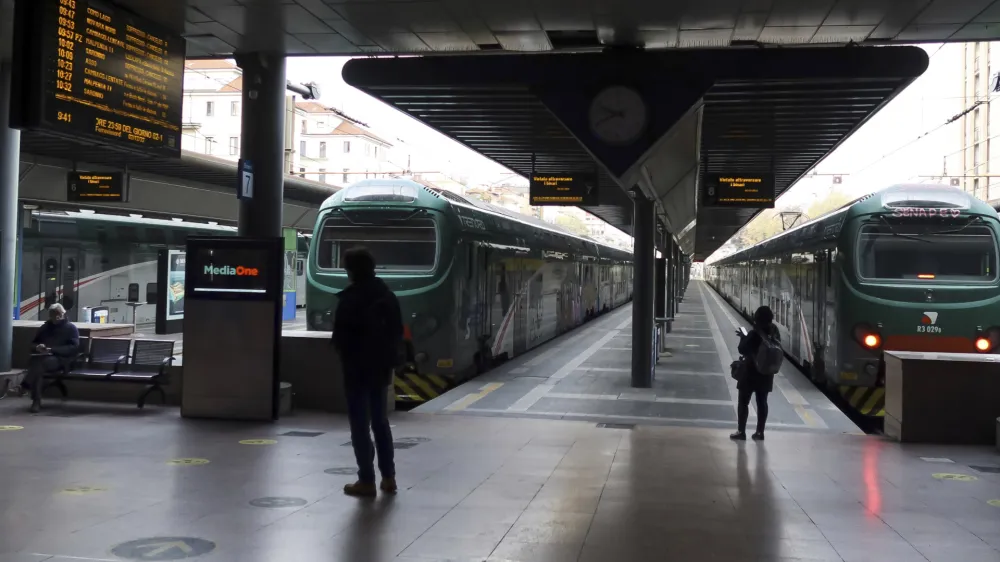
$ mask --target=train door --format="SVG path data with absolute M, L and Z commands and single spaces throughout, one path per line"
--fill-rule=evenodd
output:
M 40 286 L 38 290 L 43 302 L 39 309 L 38 320 L 47 320 L 47 309 L 54 304 L 58 303 L 63 305 L 67 312 L 67 318 L 71 321 L 78 322 L 78 285 L 80 277 L 79 266 L 79 250 L 72 248 L 43 247 L 41 254 Z
M 513 281 L 512 285 L 515 289 L 514 309 L 513 318 L 513 356 L 518 356 L 524 353 L 527 349 L 529 315 L 528 314 L 528 291 L 527 282 L 530 278 L 532 273 L 528 268 L 527 260 L 523 259 L 510 260 L 515 269 L 509 273 Z
M 828 280 L 831 274 L 830 253 L 828 249 L 815 253 L 816 273 L 813 280 L 812 322 L 810 324 L 811 331 L 809 344 L 813 351 L 813 363 L 812 367 L 816 372 L 814 376 L 818 378 L 822 376 L 824 367 L 824 345 L 827 320 L 825 306 L 827 300 Z
M 481 350 L 486 347 L 492 336 L 492 283 L 493 275 L 489 260 L 490 249 L 473 242 L 474 252 L 474 274 L 471 282 L 475 288 L 476 296 L 476 322 L 475 329 Z
M 297 258 L 296 263 L 296 308 L 302 308 L 306 306 L 306 300 L 307 284 L 305 274 L 305 256 Z

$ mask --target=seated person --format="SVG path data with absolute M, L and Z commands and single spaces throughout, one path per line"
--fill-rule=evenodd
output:
M 78 328 L 65 318 L 66 312 L 62 304 L 54 304 L 48 309 L 49 320 L 40 327 L 32 342 L 31 348 L 32 354 L 26 381 L 30 387 L 32 398 L 31 413 L 37 413 L 41 408 L 41 397 L 45 375 L 60 371 L 77 357 L 80 343 Z

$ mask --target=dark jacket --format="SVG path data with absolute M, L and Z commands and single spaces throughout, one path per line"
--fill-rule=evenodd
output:
M 759 392 L 772 392 L 774 375 L 765 375 L 758 372 L 753 359 L 763 339 L 757 329 L 753 329 L 746 337 L 742 338 L 738 346 L 738 351 L 742 357 L 746 358 L 747 375 L 738 382 L 738 389 L 742 390 L 749 389 Z M 780 333 L 773 323 L 764 328 L 758 328 L 774 338 L 780 340 Z
M 387 386 L 391 379 L 391 370 L 396 366 L 398 353 L 403 335 L 403 322 L 397 298 L 381 279 L 375 277 L 353 283 L 338 294 L 338 303 L 334 319 L 333 342 L 340 356 L 346 383 L 374 383 Z M 382 330 L 373 319 L 378 314 L 384 320 L 386 328 Z
M 80 342 L 79 337 L 79 332 L 76 326 L 65 318 L 57 322 L 47 321 L 40 327 L 32 341 L 32 348 L 40 344 L 47 346 L 55 356 L 63 358 L 74 358 L 79 351 Z

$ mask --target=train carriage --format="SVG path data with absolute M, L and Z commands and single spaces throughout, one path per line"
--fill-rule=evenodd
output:
M 953 187 L 921 184 L 893 186 L 860 199 L 836 211 L 706 266 L 708 283 L 747 317 L 761 304 L 773 308 L 786 353 L 818 383 L 836 388 L 855 409 L 864 415 L 884 416 L 884 350 L 900 350 L 975 353 L 995 353 L 1000 345 L 1000 286 L 997 274 L 999 225 L 997 212 L 987 204 Z
M 402 179 L 360 181 L 335 194 L 322 205 L 313 235 L 307 266 L 307 314 L 310 330 L 331 330 L 337 295 L 348 283 L 338 260 L 344 251 L 359 244 L 368 248 L 377 260 L 378 273 L 398 296 L 406 324 L 409 368 L 395 377 L 394 386 L 399 401 L 420 402 L 432 399 L 458 383 L 488 369 L 495 361 L 518 356 L 598 315 L 628 302 L 631 297 L 631 254 L 570 234 L 556 226 L 485 203 Z

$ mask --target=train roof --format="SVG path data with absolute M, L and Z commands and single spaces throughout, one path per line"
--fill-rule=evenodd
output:
M 733 254 L 706 264 L 711 265 L 738 262 L 764 256 L 787 249 L 805 248 L 809 243 L 822 243 L 836 239 L 844 222 L 849 218 L 895 208 L 949 208 L 966 210 L 975 214 L 996 215 L 997 211 L 988 204 L 955 187 L 937 184 L 896 184 L 860 197 L 835 210 L 797 226 Z
M 631 256 L 631 252 L 603 244 L 590 238 L 577 235 L 551 223 L 473 198 L 467 198 L 447 190 L 431 188 L 422 184 L 406 178 L 392 178 L 388 179 L 367 179 L 356 182 L 328 198 L 320 207 L 320 212 L 340 205 L 346 201 L 393 202 L 397 203 L 410 202 L 445 212 L 450 211 L 452 206 L 462 206 L 525 225 L 532 228 L 546 231 L 594 245 L 604 250 Z

